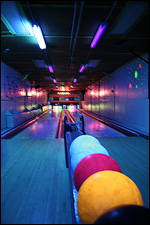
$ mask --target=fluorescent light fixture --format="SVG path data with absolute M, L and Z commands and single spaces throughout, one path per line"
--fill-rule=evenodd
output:
M 39 25 L 35 25 L 34 23 L 33 27 L 33 31 L 36 38 L 38 42 L 40 48 L 42 49 L 46 49 L 46 45 L 45 42 L 41 29 Z
M 57 81 L 54 77 L 53 82 L 56 83 L 57 83 Z
M 76 83 L 77 82 L 77 78 L 74 78 L 73 82 Z
M 48 67 L 50 72 L 53 73 L 54 73 L 53 67 L 50 65 Z
M 107 23 L 101 23 L 95 35 L 90 47 L 93 48 L 96 46 L 100 38 L 105 30 L 107 26 Z
M 86 66 L 82 65 L 79 72 L 82 73 L 85 68 L 85 67 Z

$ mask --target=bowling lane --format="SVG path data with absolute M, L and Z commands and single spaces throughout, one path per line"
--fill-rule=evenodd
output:
M 91 135 L 95 137 L 127 137 L 127 136 L 115 130 L 99 121 L 92 118 L 84 114 L 83 115 L 84 119 L 85 129 L 86 134 Z M 71 114 L 77 123 L 79 120 L 79 115 L 81 114 L 78 110 L 74 109 L 71 109 L 69 110 Z
M 56 132 L 59 120 L 59 116 L 62 109 L 57 107 L 52 110 L 51 110 L 46 114 L 38 120 L 29 126 L 25 129 L 23 130 L 13 137 L 13 139 L 51 139 L 55 138 L 56 134 Z

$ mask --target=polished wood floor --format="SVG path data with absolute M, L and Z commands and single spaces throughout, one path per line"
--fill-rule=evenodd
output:
M 39 140 L 29 140 L 2 139 L 1 148 L 2 153 L 1 188 L 1 223 L 4 224 L 68 224 L 72 223 L 70 200 L 69 179 L 68 170 L 65 163 L 64 144 L 63 139 L 55 140 Z
M 133 180 L 138 187 L 142 195 L 144 206 L 149 208 L 149 140 L 145 139 L 141 137 L 127 137 L 121 138 L 123 137 L 111 138 L 100 138 L 102 137 L 98 138 L 102 145 L 107 149 L 110 154 L 110 156 L 116 160 L 119 165 L 121 169 L 122 173 L 126 175 Z
M 67 167 L 66 169 L 64 142 L 64 139 L 55 139 L 55 137 L 58 121 L 58 115 L 51 114 L 47 114 L 36 122 L 15 136 L 11 139 L 2 139 L 1 142 L 1 224 L 72 224 L 71 200 L 70 197 L 69 174 Z M 102 124 L 97 124 L 97 120 L 95 123 L 88 118 L 84 117 L 86 126 L 86 133 L 92 135 L 98 139 L 103 146 L 107 149 L 110 154 L 118 163 L 123 173 L 131 178 L 136 184 L 141 192 L 144 202 L 144 206 L 149 207 L 149 140 L 139 137 L 130 137 L 114 132 Z

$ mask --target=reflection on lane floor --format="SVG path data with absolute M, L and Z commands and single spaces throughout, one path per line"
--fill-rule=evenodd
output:
M 62 110 L 50 110 L 47 114 L 38 120 L 34 123 L 29 126 L 25 129 L 23 130 L 15 136 L 14 135 L 13 139 L 53 139 L 53 138 L 55 139 L 56 132 L 59 120 L 59 115 L 61 111 Z
M 14 139 L 51 139 L 55 138 L 59 120 L 59 116 L 62 109 L 62 106 L 53 106 L 53 109 L 50 109 L 49 113 L 42 117 L 34 123 L 29 126 L 12 138 Z M 93 135 L 91 136 L 98 137 L 126 137 L 125 135 L 119 132 L 100 122 L 84 114 L 83 113 L 86 134 Z M 79 111 L 76 106 L 68 106 L 65 108 L 67 108 L 77 123 L 78 121 L 79 123 L 79 115 L 82 115 Z
M 119 132 L 104 124 L 103 123 L 96 120 L 84 114 L 81 115 L 83 115 L 84 119 L 85 129 L 86 134 L 91 135 L 97 137 L 127 137 L 127 136 Z M 73 112 L 70 111 L 70 113 L 71 113 L 73 117 L 76 121 L 77 122 L 79 117 L 79 113 L 80 115 L 81 113 L 77 110 Z
M 90 135 L 93 135 L 99 137 L 125 137 L 127 136 L 123 134 L 102 123 L 98 121 L 91 118 L 87 118 L 89 117 L 84 115 L 85 123 L 85 132 Z

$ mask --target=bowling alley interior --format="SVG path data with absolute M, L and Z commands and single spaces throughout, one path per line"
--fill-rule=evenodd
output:
M 1 224 L 149 224 L 149 1 L 56 1 L 1 1 Z

